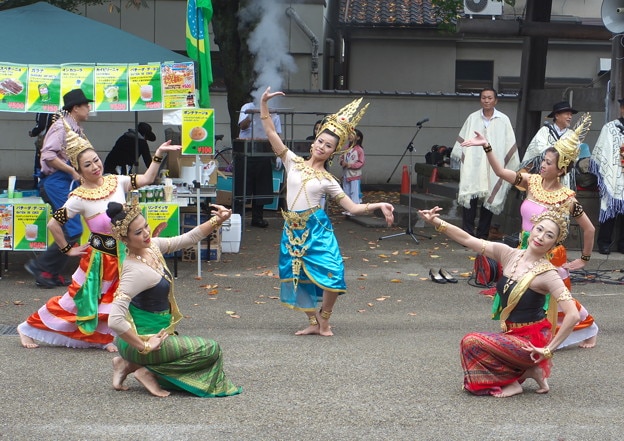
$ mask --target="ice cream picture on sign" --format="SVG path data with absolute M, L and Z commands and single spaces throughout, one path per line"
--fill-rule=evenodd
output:
M 202 127 L 196 127 L 192 128 L 189 135 L 192 140 L 196 141 L 200 141 L 204 140 L 207 136 L 207 131 Z

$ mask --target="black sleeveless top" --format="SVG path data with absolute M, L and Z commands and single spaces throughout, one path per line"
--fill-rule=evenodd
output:
M 161 312 L 170 310 L 170 306 L 168 297 L 170 289 L 171 282 L 163 276 L 159 282 L 154 286 L 138 294 L 131 300 L 131 304 L 142 310 L 150 312 Z
M 547 316 L 544 310 L 545 296 L 528 288 L 525 292 L 516 306 L 510 314 L 508 321 L 515 323 L 533 322 L 542 320 Z M 503 292 L 504 286 L 508 279 L 504 274 L 497 283 L 497 291 L 499 294 L 501 302 L 501 306 L 503 309 L 508 306 L 509 295 L 516 285 L 516 281 L 510 285 L 507 292 Z

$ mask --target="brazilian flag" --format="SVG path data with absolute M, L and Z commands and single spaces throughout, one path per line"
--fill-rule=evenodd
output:
M 209 34 L 208 25 L 212 18 L 213 12 L 211 0 L 187 0 L 186 44 L 187 53 L 189 57 L 197 62 L 199 67 L 199 85 L 200 99 L 199 104 L 201 108 L 210 108 L 210 104 L 209 87 L 213 81 L 210 53 L 210 45 L 207 39 Z

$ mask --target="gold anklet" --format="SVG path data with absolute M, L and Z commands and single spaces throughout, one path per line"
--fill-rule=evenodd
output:
M 325 311 L 321 308 L 319 312 L 322 319 L 329 320 L 330 316 L 331 318 L 332 311 Z
M 317 319 L 315 315 L 311 315 L 313 316 L 308 316 L 308 318 L 310 326 L 314 326 L 318 325 L 318 323 Z

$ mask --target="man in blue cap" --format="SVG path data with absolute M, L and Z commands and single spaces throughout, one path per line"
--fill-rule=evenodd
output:
M 41 173 L 40 190 L 43 200 L 51 206 L 54 212 L 65 204 L 68 198 L 69 192 L 80 184 L 80 177 L 76 170 L 70 165 L 65 149 L 66 145 L 66 133 L 63 118 L 80 137 L 84 135 L 80 123 L 87 120 L 90 112 L 90 104 L 93 100 L 87 98 L 81 89 L 74 89 L 65 94 L 63 98 L 64 104 L 63 109 L 64 117 L 57 120 L 49 129 L 45 137 L 41 151 Z M 69 283 L 60 275 L 69 260 L 67 255 L 60 252 L 59 247 L 54 243 L 36 259 L 29 260 L 25 265 L 25 269 L 35 277 L 37 285 L 43 288 L 52 288 L 56 286 L 65 286 Z M 64 225 L 64 231 L 67 242 L 73 245 L 78 241 L 82 233 L 81 216 L 75 216 Z

